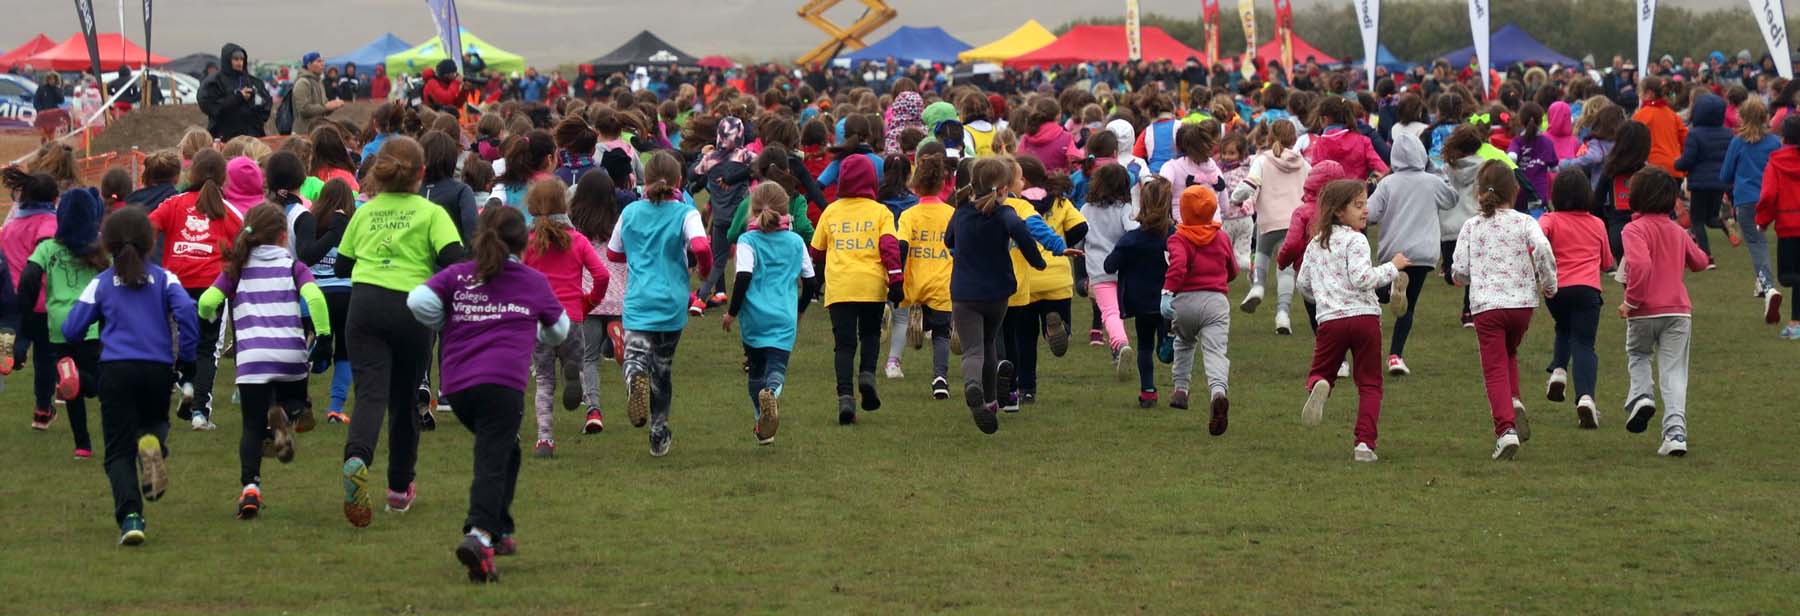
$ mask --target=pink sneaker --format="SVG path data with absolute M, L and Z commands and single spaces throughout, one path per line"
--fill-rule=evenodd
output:
M 88 449 L 76 448 L 73 453 L 75 460 L 87 460 L 92 458 L 92 452 Z
M 386 508 L 387 512 L 404 513 L 408 511 L 416 498 L 416 484 L 409 483 L 407 491 L 403 493 L 391 490 L 387 490 L 386 497 L 387 503 Z

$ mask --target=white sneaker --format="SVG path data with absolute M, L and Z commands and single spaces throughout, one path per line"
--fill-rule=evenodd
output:
M 1346 360 L 1340 364 L 1337 374 L 1338 378 L 1349 378 L 1351 373 L 1351 368 L 1347 360 Z
M 1515 430 L 1521 442 L 1529 441 L 1531 436 L 1531 432 L 1529 423 L 1526 417 L 1526 409 L 1521 400 L 1517 398 L 1512 398 L 1512 408 L 1515 414 Z
M 1597 429 L 1601 413 L 1597 410 L 1597 406 L 1591 397 L 1583 395 L 1576 405 L 1578 420 L 1578 426 L 1582 429 Z
M 1783 297 L 1779 290 L 1771 288 L 1764 295 L 1765 309 L 1764 320 L 1766 324 L 1775 324 L 1779 322 L 1780 318 L 1780 313 Z
M 1321 379 L 1312 386 L 1311 391 L 1302 409 L 1301 418 L 1303 424 L 1309 426 L 1316 426 L 1321 422 L 1325 404 L 1330 394 L 1331 386 L 1329 381 Z
M 1546 399 L 1553 402 L 1563 402 L 1566 398 L 1566 390 L 1568 382 L 1568 375 L 1565 369 L 1561 368 L 1556 368 L 1551 373 L 1548 379 L 1546 387 Z
M 210 420 L 208 415 L 200 412 L 196 412 L 192 415 L 191 422 L 191 426 L 194 431 L 209 431 L 214 430 L 218 427 Z
M 1353 450 L 1353 459 L 1357 462 L 1374 462 L 1378 461 L 1378 457 L 1374 451 L 1365 443 L 1358 443 Z
M 1263 299 L 1265 294 L 1265 288 L 1260 285 L 1254 285 L 1249 291 L 1240 305 L 1240 309 L 1247 313 L 1254 313 L 1259 306 Z
M 1688 450 L 1684 435 L 1673 435 L 1665 438 L 1659 448 L 1658 453 L 1660 456 L 1671 457 L 1684 457 Z
M 1406 296 L 1406 290 L 1409 285 L 1409 274 L 1403 271 L 1396 276 L 1390 288 L 1389 301 L 1389 307 L 1396 316 L 1405 315 L 1408 309 L 1408 302 Z
M 1388 362 L 1388 374 L 1392 376 L 1405 376 L 1410 375 L 1410 369 L 1404 360 L 1399 355 L 1390 355 Z
M 1122 346 L 1113 356 L 1113 363 L 1117 380 L 1122 382 L 1136 376 L 1136 357 L 1131 346 L 1127 344 Z
M 1657 410 L 1655 400 L 1650 396 L 1644 395 L 1633 401 L 1630 407 L 1630 412 L 1626 426 L 1629 433 L 1642 433 L 1647 429 L 1648 423 L 1654 416 Z
M 1287 311 L 1280 311 L 1276 313 L 1275 322 L 1276 333 L 1279 335 L 1291 335 L 1292 332 L 1290 319 Z
M 1513 460 L 1520 445 L 1520 440 L 1514 431 L 1509 430 L 1497 439 L 1494 451 L 1492 455 L 1492 459 L 1497 460 Z
M 885 371 L 886 378 L 891 379 L 902 379 L 904 375 L 900 361 L 894 358 L 889 358 L 886 364 Z

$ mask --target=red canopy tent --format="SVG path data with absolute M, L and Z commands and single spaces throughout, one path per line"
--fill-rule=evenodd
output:
M 63 42 L 29 57 L 21 62 L 30 64 L 37 68 L 71 72 L 90 70 L 92 65 L 84 38 L 79 32 Z M 102 71 L 114 71 L 124 65 L 137 66 L 144 64 L 145 50 L 117 33 L 102 33 L 97 36 Z M 153 66 L 168 63 L 169 59 L 163 56 L 151 55 L 149 64 Z
M 1007 60 L 1004 65 L 1011 68 L 1041 67 L 1056 64 L 1070 66 L 1090 62 L 1125 62 L 1129 60 L 1129 50 L 1124 26 L 1078 25 L 1051 43 L 1029 53 Z M 1140 30 L 1141 56 L 1145 61 L 1170 60 L 1180 62 L 1189 57 L 1202 58 L 1203 54 L 1175 40 L 1159 27 L 1144 26 Z
M 1293 43 L 1293 57 L 1296 64 L 1305 63 L 1308 57 L 1314 58 L 1319 65 L 1329 65 L 1338 64 L 1339 60 L 1319 50 L 1295 34 L 1292 39 Z M 1258 47 L 1257 53 L 1259 59 L 1265 62 L 1272 61 L 1278 61 L 1281 57 L 1281 45 L 1279 40 L 1275 39 Z
M 25 65 L 24 59 L 55 46 L 55 42 L 41 33 L 29 41 L 0 56 L 0 68 Z

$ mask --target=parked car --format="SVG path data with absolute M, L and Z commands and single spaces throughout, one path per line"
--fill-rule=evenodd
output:
M 33 101 L 37 88 L 36 83 L 22 76 L 10 74 L 0 74 L 0 130 L 31 130 L 36 117 Z

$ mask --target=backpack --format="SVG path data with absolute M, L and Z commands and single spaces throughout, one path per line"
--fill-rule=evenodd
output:
M 289 83 L 281 89 L 281 102 L 275 113 L 275 126 L 279 135 L 292 135 L 295 115 L 292 99 L 293 89 L 293 84 Z

